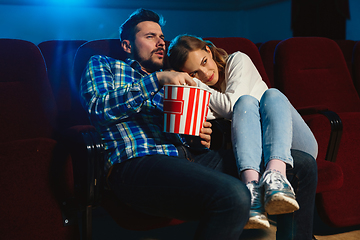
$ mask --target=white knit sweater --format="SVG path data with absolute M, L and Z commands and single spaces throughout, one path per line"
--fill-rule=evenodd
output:
M 266 84 L 262 79 L 254 64 L 248 56 L 240 51 L 229 55 L 226 65 L 225 74 L 225 80 L 222 84 L 221 88 L 221 92 L 215 90 L 211 88 L 197 79 L 193 79 L 197 82 L 198 86 L 211 92 L 210 105 L 209 104 L 210 110 L 207 119 L 222 118 L 231 119 L 234 105 L 240 96 L 245 95 L 250 95 L 256 98 L 260 101 L 260 99 L 263 94 L 268 88 Z

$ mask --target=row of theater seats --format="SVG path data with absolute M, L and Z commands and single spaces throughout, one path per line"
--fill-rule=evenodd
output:
M 359 60 L 360 44 L 358 41 L 350 40 L 334 40 L 339 47 L 343 54 L 345 61 L 358 93 L 360 96 L 360 79 Z M 282 41 L 280 40 L 273 40 L 257 44 L 265 69 L 269 79 L 270 84 L 274 86 L 274 64 L 273 59 L 275 51 L 276 46 Z
M 104 39 L 92 41 L 75 40 L 42 42 L 37 46 L 27 41 L 11 39 L 0 39 L 0 101 L 2 132 L 0 139 L 0 189 L 7 194 L 2 198 L 0 228 L 6 239 L 30 239 L 34 238 L 55 239 L 79 239 L 79 232 L 72 213 L 66 206 L 70 205 L 72 197 L 76 197 L 75 208 L 83 211 L 83 239 L 91 239 L 91 207 L 100 203 L 110 213 L 118 224 L 128 229 L 143 230 L 182 223 L 175 219 L 156 218 L 139 213 L 122 203 L 116 201 L 110 194 L 102 191 L 101 167 L 97 166 L 102 158 L 101 145 L 88 120 L 85 112 L 80 105 L 78 95 L 78 86 L 81 74 L 90 56 L 98 53 L 121 59 L 125 56 L 120 47 L 118 39 Z M 280 88 L 299 111 L 312 129 L 319 144 L 318 169 L 317 208 L 322 219 L 330 225 L 336 227 L 360 225 L 360 206 L 353 204 L 360 196 L 360 189 L 356 187 L 360 163 L 357 151 L 360 145 L 360 100 L 355 87 L 359 87 L 360 67 L 360 44 L 354 41 L 352 59 L 348 61 L 349 52 L 342 51 L 341 43 L 324 38 L 292 38 L 281 41 L 271 41 L 261 44 L 259 48 L 248 39 L 237 37 L 231 38 L 206 38 L 229 53 L 241 51 L 249 55 L 266 83 L 271 87 Z M 64 149 L 62 142 L 74 144 Z M 70 132 L 71 139 L 66 138 L 65 132 Z M 71 140 L 80 139 L 80 144 Z
M 267 76 L 272 77 L 273 85 L 284 93 L 295 107 L 300 111 L 315 135 L 319 146 L 319 154 L 317 160 L 324 159 L 334 162 L 341 167 L 343 178 L 342 186 L 336 190 L 319 192 L 316 201 L 318 211 L 323 220 L 332 226 L 337 227 L 356 225 L 360 224 L 359 217 L 360 207 L 352 205 L 350 201 L 355 201 L 360 195 L 360 191 L 354 190 L 357 172 L 360 168 L 358 152 L 360 145 L 360 110 L 359 87 L 360 77 L 359 73 L 360 67 L 359 59 L 360 53 L 360 42 L 346 41 L 334 41 L 323 38 L 292 38 L 282 41 L 265 43 L 259 47 L 262 54 L 264 63 L 274 73 Z M 335 175 L 322 175 L 319 169 L 319 184 L 324 176 L 329 182 L 336 179 Z

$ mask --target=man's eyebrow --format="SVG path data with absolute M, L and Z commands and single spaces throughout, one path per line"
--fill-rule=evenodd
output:
M 153 32 L 148 32 L 146 33 L 144 34 L 146 35 L 157 35 Z
M 154 32 L 148 32 L 144 35 L 150 35 L 155 36 L 158 34 Z M 165 38 L 164 34 L 160 34 L 159 37 L 163 39 Z

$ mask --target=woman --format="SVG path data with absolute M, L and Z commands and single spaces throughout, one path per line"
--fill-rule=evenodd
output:
M 176 71 L 186 72 L 196 81 L 198 86 L 211 92 L 209 119 L 220 118 L 232 119 L 232 143 L 237 162 L 240 179 L 245 183 L 251 193 L 251 204 L 250 217 L 245 229 L 270 227 L 265 212 L 271 215 L 290 213 L 299 209 L 292 186 L 286 177 L 286 168 L 294 166 L 290 149 L 296 149 L 306 152 L 316 159 L 317 155 L 317 143 L 311 131 L 298 113 L 281 92 L 275 89 L 268 89 L 250 58 L 244 53 L 238 52 L 228 55 L 224 50 L 217 48 L 211 43 L 194 36 L 180 35 L 171 42 L 168 53 L 170 66 Z

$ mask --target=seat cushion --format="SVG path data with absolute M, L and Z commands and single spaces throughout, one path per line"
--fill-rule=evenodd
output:
M 0 144 L 0 189 L 1 193 L 0 216 L 0 230 L 2 239 L 79 239 L 78 225 L 64 226 L 60 207 L 63 201 L 72 194 L 71 185 L 72 171 L 69 159 L 60 162 L 56 162 L 54 157 L 57 143 L 53 140 L 44 138 L 21 140 Z

